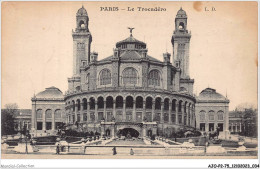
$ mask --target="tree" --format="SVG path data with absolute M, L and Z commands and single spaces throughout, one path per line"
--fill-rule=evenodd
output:
M 1 112 L 1 135 L 9 135 L 14 134 L 17 132 L 14 129 L 14 118 L 16 111 L 17 113 L 18 107 L 16 103 L 11 103 L 13 104 L 7 104 L 5 105 L 5 109 L 2 109 Z
M 239 134 L 246 136 L 253 137 L 257 137 L 257 123 L 258 125 L 257 118 L 257 110 L 255 106 L 253 104 L 249 103 L 241 103 L 236 107 L 235 112 L 236 113 L 241 115 L 241 125 L 242 123 L 241 130 L 242 132 Z
M 245 109 L 256 109 L 256 106 L 254 104 L 245 102 L 246 103 L 242 103 L 236 106 L 235 111 L 245 111 Z

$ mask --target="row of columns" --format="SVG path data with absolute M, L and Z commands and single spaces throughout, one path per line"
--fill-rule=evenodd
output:
M 231 124 L 231 132 L 237 132 L 241 132 L 242 131 L 241 124 L 240 122 L 239 124 L 239 131 L 238 130 L 238 124 L 236 122 L 235 125 L 232 123 Z M 235 126 L 235 131 L 233 127 Z
M 46 130 L 46 122 L 51 122 L 52 124 L 51 130 L 55 130 L 55 111 L 52 111 L 51 121 L 47 121 L 46 118 L 46 110 L 42 109 L 42 120 L 40 121 L 38 121 L 36 114 L 36 111 L 35 114 L 33 113 L 35 112 L 31 113 L 34 114 L 33 116 L 32 114 L 32 121 L 31 126 L 32 124 L 31 128 L 34 130 L 36 129 L 37 131 L 37 122 L 43 122 L 42 123 L 42 130 Z
M 20 130 L 24 130 L 23 129 L 26 123 L 27 126 L 26 129 L 29 130 L 29 124 L 31 124 L 27 121 L 18 121 L 18 128 L 16 129 Z
M 186 118 L 186 125 L 193 126 L 194 126 L 194 116 L 195 118 L 194 111 L 194 107 L 186 106 L 186 112 L 184 112 L 185 108 L 185 105 L 182 105 L 182 111 L 180 112 L 178 112 L 178 103 L 176 103 L 175 110 L 172 110 L 172 102 L 169 102 L 169 110 L 166 111 L 169 113 L 169 122 L 171 125 L 172 121 L 172 113 L 170 112 L 174 111 L 175 113 L 175 124 L 180 124 L 179 121 L 179 115 L 181 115 L 181 124 L 184 124 L 185 116 Z M 160 121 L 163 122 L 164 122 L 164 112 L 165 114 L 164 106 L 164 102 L 161 102 L 161 107 L 160 111 L 161 117 Z M 81 103 L 80 114 L 80 122 L 83 122 L 84 113 L 86 113 L 86 111 L 83 109 L 84 105 L 85 104 Z M 92 102 L 87 102 L 88 106 L 87 105 L 87 122 L 90 122 L 91 119 L 90 114 L 90 103 Z M 133 113 L 132 112 L 133 119 L 136 119 L 136 102 L 137 101 L 133 100 L 133 109 L 132 107 Z M 98 109 L 99 111 L 97 101 L 95 101 L 95 122 L 99 121 L 98 120 Z M 126 120 L 126 100 L 123 100 L 123 120 Z M 113 107 L 112 114 L 113 112 L 113 117 L 116 117 L 116 102 L 117 101 L 113 100 Z M 104 118 L 107 119 L 106 102 L 107 101 L 103 101 L 104 105 L 103 112 Z M 153 101 L 152 104 L 152 120 L 154 119 L 155 111 L 155 101 Z M 146 103 L 147 102 L 143 101 L 143 117 L 145 116 L 146 110 Z M 78 111 L 75 111 L 71 113 L 74 113 L 75 115 L 75 120 L 77 120 Z M 70 114 L 72 108 L 70 107 L 68 114 L 69 113 Z

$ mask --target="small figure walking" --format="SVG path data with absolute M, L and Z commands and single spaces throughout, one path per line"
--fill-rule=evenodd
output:
M 130 155 L 134 155 L 134 152 L 132 148 L 130 150 Z
M 113 155 L 116 155 L 117 154 L 116 149 L 116 147 L 115 147 L 111 150 L 113 150 Z
M 59 143 L 55 143 L 57 144 L 56 147 L 56 154 L 60 154 L 60 144 Z

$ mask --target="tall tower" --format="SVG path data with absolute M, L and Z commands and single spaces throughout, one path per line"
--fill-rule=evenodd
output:
M 188 32 L 187 27 L 187 16 L 185 11 L 181 8 L 180 9 L 177 13 L 175 20 L 175 29 L 171 40 L 173 47 L 173 63 L 174 63 L 176 67 L 180 67 L 181 71 L 181 76 L 179 76 L 183 79 L 189 79 L 189 50 L 191 34 Z
M 89 18 L 86 10 L 83 5 L 77 12 L 76 17 L 76 28 L 74 32 L 72 29 L 73 45 L 73 75 L 79 75 L 80 73 L 80 67 L 88 65 L 90 62 L 90 50 L 92 39 L 91 33 L 89 31 L 88 26 Z

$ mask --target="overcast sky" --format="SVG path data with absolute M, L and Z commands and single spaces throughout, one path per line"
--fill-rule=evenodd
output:
M 247 102 L 257 105 L 257 66 L 258 62 L 257 39 L 257 2 L 204 2 L 200 3 L 190 2 L 115 2 L 62 2 L 2 2 L 2 106 L 8 103 L 17 103 L 20 108 L 31 108 L 31 97 L 49 86 L 56 86 L 64 92 L 68 89 L 67 78 L 72 76 L 72 31 L 76 26 L 76 12 L 83 4 L 87 11 L 90 19 L 89 28 L 93 38 L 91 50 L 98 52 L 98 60 L 112 55 L 115 43 L 128 37 L 129 33 L 128 27 L 134 27 L 133 35 L 136 39 L 147 42 L 148 54 L 162 61 L 162 55 L 166 50 L 172 54 L 171 36 L 174 30 L 174 19 L 181 6 L 188 14 L 188 28 L 192 35 L 190 43 L 190 76 L 195 79 L 194 92 L 198 94 L 207 87 L 213 88 L 230 99 L 230 110 L 240 103 Z M 130 12 L 125 10 L 113 11 L 100 11 L 100 7 L 118 7 L 122 9 L 142 7 L 157 7 L 166 8 L 165 12 L 142 12 L 138 11 Z M 204 11 L 205 7 L 210 10 L 213 6 L 217 11 Z

